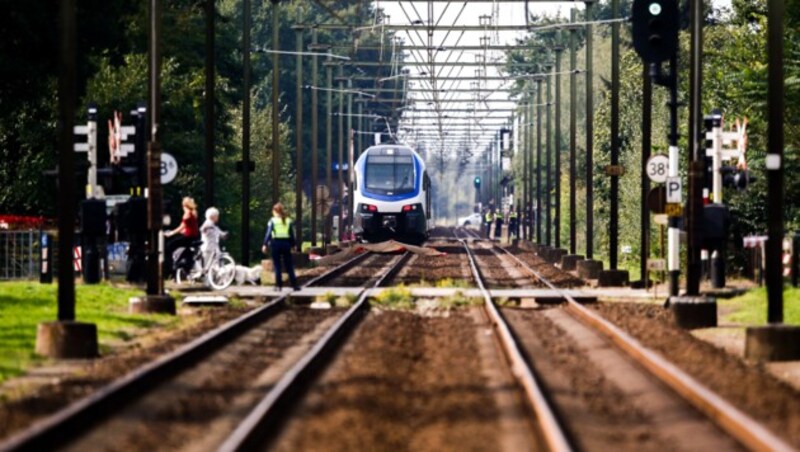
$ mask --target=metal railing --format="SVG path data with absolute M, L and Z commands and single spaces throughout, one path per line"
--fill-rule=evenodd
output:
M 38 279 L 39 275 L 40 234 L 38 230 L 28 230 L 26 231 L 0 231 L 0 280 Z

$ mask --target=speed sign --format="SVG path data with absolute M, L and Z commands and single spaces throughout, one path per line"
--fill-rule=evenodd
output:
M 667 155 L 663 154 L 657 154 L 650 157 L 647 162 L 646 169 L 647 174 L 650 180 L 655 183 L 665 183 L 668 175 L 668 166 L 669 160 Z

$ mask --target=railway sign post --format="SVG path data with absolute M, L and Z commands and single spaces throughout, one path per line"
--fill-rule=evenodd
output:
M 665 183 L 668 176 L 668 171 L 669 159 L 667 155 L 663 154 L 656 154 L 649 158 L 646 164 L 646 170 L 648 178 L 655 183 Z

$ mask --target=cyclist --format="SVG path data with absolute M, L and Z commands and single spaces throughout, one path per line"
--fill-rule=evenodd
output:
M 201 249 L 203 257 L 203 269 L 207 270 L 213 259 L 220 251 L 219 239 L 224 239 L 228 236 L 228 232 L 224 232 L 216 225 L 219 221 L 219 210 L 213 207 L 206 209 L 205 216 L 206 220 L 200 228 L 202 243 Z
M 279 202 L 273 206 L 273 216 L 268 224 L 262 248 L 262 252 L 266 254 L 269 248 L 271 252 L 275 275 L 275 289 L 278 291 L 282 290 L 282 271 L 281 263 L 285 264 L 287 272 L 289 276 L 290 282 L 294 290 L 300 290 L 297 281 L 294 270 L 291 252 L 292 247 L 295 245 L 295 240 L 293 226 L 293 220 L 288 217 L 282 204 Z

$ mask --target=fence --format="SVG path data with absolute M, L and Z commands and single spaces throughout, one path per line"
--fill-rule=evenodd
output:
M 0 280 L 38 279 L 39 275 L 40 233 L 36 230 L 29 230 L 27 231 L 0 231 Z

